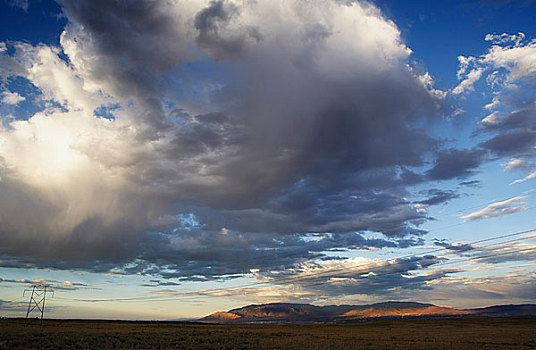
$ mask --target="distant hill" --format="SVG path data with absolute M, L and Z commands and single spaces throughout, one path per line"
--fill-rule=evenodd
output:
M 328 323 L 337 322 L 345 322 L 375 318 L 425 317 L 536 317 L 536 305 L 531 304 L 521 305 L 502 305 L 483 308 L 462 310 L 421 303 L 409 302 L 395 302 L 392 301 L 367 305 L 345 305 L 317 306 L 306 304 L 278 303 L 251 305 L 223 312 L 217 312 L 201 319 L 202 322 L 239 324 L 255 323 L 262 324 Z
M 489 307 L 473 309 L 466 310 L 475 315 L 486 317 L 536 317 L 536 304 L 521 304 L 519 305 L 498 305 Z

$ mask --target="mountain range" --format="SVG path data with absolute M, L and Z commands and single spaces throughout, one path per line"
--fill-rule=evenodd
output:
M 340 305 L 318 306 L 307 304 L 277 303 L 251 305 L 223 312 L 217 312 L 200 319 L 200 322 L 234 324 L 284 324 L 348 322 L 366 319 L 383 318 L 428 317 L 536 317 L 536 304 L 510 305 L 501 305 L 472 309 L 458 309 L 414 302 L 398 302 L 390 301 L 386 302 L 366 305 Z

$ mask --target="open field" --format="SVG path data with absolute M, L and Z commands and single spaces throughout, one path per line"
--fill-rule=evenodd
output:
M 42 327 L 36 319 L 27 323 L 22 319 L 12 319 L 0 320 L 0 349 L 166 349 L 170 348 L 191 349 L 393 349 L 536 349 L 536 318 L 505 318 L 501 319 L 481 318 L 445 318 L 441 319 L 399 319 L 366 321 L 348 324 L 302 325 L 221 325 L 175 322 L 88 321 L 80 320 L 44 320 Z

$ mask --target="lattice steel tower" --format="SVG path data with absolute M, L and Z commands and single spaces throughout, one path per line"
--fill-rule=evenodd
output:
M 26 317 L 27 318 L 29 317 L 30 313 L 36 309 L 42 314 L 40 318 L 42 323 L 45 311 L 46 293 L 53 293 L 49 286 L 40 284 L 38 285 L 33 285 L 33 288 L 24 290 L 23 294 L 31 291 L 31 295 L 29 300 L 27 312 Z

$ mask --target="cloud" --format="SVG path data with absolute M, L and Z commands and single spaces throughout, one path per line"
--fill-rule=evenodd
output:
M 536 166 L 535 165 L 522 158 L 512 158 L 506 163 L 501 164 L 505 170 L 510 171 L 516 170 L 519 169 L 528 170 L 526 169 L 531 169 Z
M 476 68 L 478 69 L 474 69 L 467 73 L 465 79 L 461 81 L 459 85 L 452 90 L 452 93 L 456 95 L 460 94 L 467 91 L 473 91 L 475 82 L 477 82 L 481 77 L 483 72 L 483 68 Z M 461 62 L 463 62 L 466 58 L 460 55 L 459 60 Z
M 515 46 L 519 46 L 522 41 L 523 41 L 525 37 L 525 33 L 512 34 L 512 35 L 505 33 L 501 33 L 503 34 L 488 34 L 486 35 L 484 40 L 492 42 L 494 44 L 503 44 L 514 43 Z
M 503 44 L 514 41 L 514 45 L 508 45 L 504 46 L 498 45 L 494 45 L 486 55 L 481 60 L 484 64 L 488 64 L 495 69 L 503 69 L 507 72 L 505 78 L 506 83 L 510 83 L 521 78 L 533 75 L 536 71 L 536 67 L 534 66 L 534 62 L 536 59 L 536 41 L 533 40 L 525 44 L 521 44 L 524 38 L 524 33 L 519 33 L 518 35 L 510 36 L 508 40 L 499 42 L 495 41 L 494 44 Z
M 466 251 L 475 249 L 475 247 L 470 244 L 462 243 L 458 243 L 452 244 L 445 240 L 436 240 L 438 239 L 434 240 L 434 245 L 440 246 L 452 251 L 459 251 L 464 252 Z
M 10 6 L 19 8 L 25 11 L 28 11 L 29 5 L 29 1 L 27 0 L 9 0 L 7 1 Z
M 482 269 L 498 269 L 502 267 L 490 266 L 483 267 L 482 264 L 491 264 L 495 265 L 508 262 L 532 261 L 536 255 L 536 246 L 533 242 L 535 237 L 533 233 L 522 236 L 517 240 L 489 245 L 479 246 L 462 243 L 451 244 L 445 240 L 435 240 L 434 244 L 444 247 L 464 258 L 462 260 L 468 260 L 468 266 L 479 266 L 468 271 L 476 271 Z M 507 268 L 513 268 L 527 265 L 515 265 L 509 264 Z
M 471 221 L 500 216 L 515 213 L 521 211 L 526 210 L 525 202 L 523 202 L 528 196 L 517 196 L 506 200 L 493 203 L 482 209 L 472 213 L 460 217 L 466 222 Z
M 18 312 L 16 316 L 25 316 L 26 309 L 27 305 L 27 302 L 23 301 L 19 301 L 17 302 L 5 300 L 0 299 L 0 307 L 3 312 Z
M 531 172 L 523 178 L 514 181 L 509 184 L 511 185 L 524 182 L 532 179 L 536 177 L 536 164 L 525 159 L 521 158 L 512 158 L 506 163 L 501 164 L 506 171 L 511 171 L 518 170 Z
M 15 105 L 25 100 L 25 97 L 22 96 L 15 92 L 4 91 L 3 93 L 2 102 L 6 104 Z
M 535 84 L 536 80 L 536 40 L 526 40 L 524 33 L 512 34 L 505 33 L 501 34 L 488 34 L 485 39 L 493 44 L 487 52 L 479 57 L 459 57 L 460 65 L 458 72 L 458 77 L 462 82 L 453 90 L 453 94 L 458 94 L 472 89 L 473 85 L 482 77 L 486 77 L 486 83 L 491 89 L 494 97 L 490 103 L 485 108 L 492 112 L 480 122 L 480 128 L 475 134 L 480 135 L 486 134 L 492 136 L 480 143 L 478 147 L 487 151 L 494 157 L 499 158 L 507 156 L 515 158 L 531 158 L 535 156 L 536 134 L 535 126 L 536 114 Z
M 479 250 L 478 256 L 483 258 L 477 258 L 478 263 L 497 264 L 509 262 L 528 261 L 533 261 L 536 257 L 536 245 L 532 243 L 515 242 L 515 243 L 504 246 L 497 245 Z
M 85 85 L 110 93 L 121 103 L 135 103 L 137 108 L 130 116 L 138 123 L 148 128 L 151 133 L 169 127 L 160 97 L 165 93 L 166 81 L 165 74 L 172 70 L 179 64 L 197 56 L 187 48 L 190 41 L 186 38 L 188 30 L 187 20 L 199 6 L 199 2 L 188 4 L 159 3 L 136 0 L 128 3 L 103 1 L 76 1 L 66 0 L 60 2 L 69 21 L 60 39 L 62 49 L 70 59 L 72 66 L 80 76 L 85 78 Z
M 424 244 L 423 239 L 403 238 L 389 240 L 378 238 L 367 238 L 357 233 L 339 234 L 317 234 L 312 236 L 257 233 L 244 234 L 240 232 L 213 232 L 197 229 L 186 232 L 178 231 L 174 234 L 166 233 L 147 233 L 139 244 L 140 248 L 137 259 L 129 259 L 121 262 L 117 256 L 111 256 L 109 251 L 103 254 L 100 261 L 96 262 L 86 259 L 57 261 L 53 259 L 0 257 L 0 267 L 38 267 L 46 263 L 49 268 L 62 269 L 81 269 L 97 272 L 111 272 L 121 274 L 132 274 L 160 276 L 167 279 L 176 279 L 192 281 L 203 281 L 217 279 L 235 278 L 254 269 L 261 271 L 268 271 L 274 268 L 291 268 L 297 262 L 326 257 L 326 252 L 344 252 L 357 249 L 365 250 L 379 248 L 404 248 Z
M 181 284 L 171 281 L 154 280 L 150 280 L 151 283 L 143 284 L 142 285 L 142 286 L 147 287 L 151 287 L 170 286 L 177 286 Z
M 442 102 L 429 75 L 418 75 L 409 67 L 411 51 L 402 41 L 398 28 L 370 3 L 326 1 L 193 2 L 126 2 L 61 0 L 68 21 L 58 47 L 14 42 L 1 52 L 0 72 L 4 78 L 21 77 L 40 92 L 35 101 L 42 108 L 25 120 L 8 120 L 0 130 L 0 209 L 2 266 L 28 266 L 151 274 L 169 278 L 212 279 L 275 266 L 291 266 L 306 259 L 321 258 L 326 250 L 335 249 L 408 246 L 417 244 L 426 232 L 418 227 L 428 219 L 407 200 L 410 185 L 429 180 L 468 176 L 481 163 L 482 152 L 447 150 L 439 153 L 437 164 L 424 176 L 408 169 L 426 166 L 425 159 L 435 156 L 441 144 L 418 125 L 438 119 Z M 306 241 L 309 234 L 327 234 L 319 241 Z M 366 238 L 369 232 L 382 233 L 381 239 Z
M 486 124 L 491 125 L 498 123 L 500 116 L 497 112 L 494 112 L 490 114 L 483 119 L 481 121 L 482 124 Z
M 435 166 L 429 170 L 427 172 L 428 177 L 433 180 L 446 180 L 454 178 L 465 178 L 473 174 L 475 169 L 477 169 L 485 159 L 485 152 L 479 149 L 467 150 L 450 149 L 448 150 L 440 151 L 437 158 Z
M 390 300 L 424 300 L 442 305 L 455 302 L 458 307 L 480 307 L 487 304 L 497 303 L 497 300 L 514 300 L 520 304 L 534 301 L 534 274 L 529 270 L 515 270 L 510 273 L 501 273 L 494 275 L 488 271 L 485 276 L 474 275 L 475 266 L 515 261 L 532 261 L 534 257 L 534 249 L 516 253 L 520 248 L 529 249 L 530 245 L 516 243 L 507 247 L 498 245 L 484 248 L 473 247 L 465 243 L 450 244 L 444 241 L 438 241 L 439 245 L 451 248 L 452 252 L 465 257 L 475 258 L 460 268 L 441 268 L 440 261 L 457 263 L 456 259 L 449 260 L 443 257 L 421 256 L 404 259 L 385 261 L 378 259 L 357 258 L 353 259 L 330 259 L 314 262 L 306 262 L 284 270 L 275 269 L 267 273 L 251 271 L 261 284 L 237 289 L 208 291 L 206 295 L 215 296 L 231 296 L 240 299 L 242 294 L 247 295 L 247 301 L 255 300 L 261 303 L 269 301 L 310 302 L 327 305 L 340 304 L 353 304 L 359 301 L 372 302 Z M 512 269 L 529 265 L 510 265 L 501 267 L 484 266 L 483 269 Z M 162 291 L 170 296 L 177 291 Z
M 430 189 L 432 190 L 425 191 L 425 194 L 430 197 L 415 203 L 421 204 L 428 205 L 434 205 L 443 204 L 453 199 L 459 198 L 461 196 L 453 190 L 450 190 Z
M 526 154 L 530 152 L 534 149 L 533 145 L 536 140 L 536 134 L 531 130 L 517 130 L 500 134 L 486 141 L 481 143 L 481 147 L 495 152 L 499 155 L 503 156 L 507 155 Z
M 459 184 L 459 185 L 464 186 L 472 186 L 476 187 L 480 186 L 480 181 L 478 180 L 471 180 L 469 181 L 464 181 L 460 183 Z
M 502 118 L 496 117 L 492 123 L 483 123 L 480 133 L 492 133 L 496 135 L 487 140 L 480 143 L 480 147 L 489 150 L 500 156 L 507 155 L 517 155 L 529 157 L 534 155 L 534 146 L 536 142 L 536 131 L 533 126 L 536 119 L 536 107 L 533 106 L 526 109 L 516 110 Z
M 208 6 L 197 13 L 195 17 L 194 24 L 199 33 L 196 40 L 200 47 L 204 48 L 211 52 L 216 58 L 232 57 L 239 53 L 243 48 L 245 38 L 244 33 L 228 34 L 227 37 L 222 37 L 220 33 L 227 32 L 224 27 L 232 20 L 232 17 L 239 14 L 239 8 L 233 3 L 221 0 L 217 1 L 212 1 Z
M 515 184 L 525 182 L 525 181 L 536 178 L 536 171 L 534 171 L 525 177 L 521 179 L 516 180 L 509 184 Z
M 535 288 L 534 278 L 528 274 L 522 274 L 506 275 L 502 274 L 497 276 L 489 275 L 481 277 L 466 276 L 458 275 L 445 278 L 433 284 L 433 290 L 421 294 L 420 298 L 426 298 L 432 302 L 436 301 L 443 304 L 447 300 L 456 300 L 457 307 L 473 308 L 502 303 L 506 300 L 516 303 L 534 303 L 534 293 L 530 292 Z
M 311 298 L 317 301 L 325 298 L 331 300 L 342 295 L 346 296 L 357 295 L 368 295 L 372 294 L 381 298 L 398 298 L 405 294 L 414 294 L 420 291 L 431 290 L 430 283 L 460 271 L 456 269 L 439 269 L 425 273 L 421 271 L 439 263 L 441 259 L 434 256 L 424 256 L 390 261 L 372 260 L 364 258 L 349 259 L 340 261 L 326 261 L 302 264 L 291 269 L 258 274 L 259 281 L 268 282 L 275 286 L 292 286 L 292 291 L 296 291 L 299 298 Z
M 234 278 L 253 269 L 263 272 L 267 272 L 274 268 L 292 268 L 297 262 L 309 259 L 326 257 L 325 251 L 340 252 L 356 249 L 368 249 L 388 247 L 393 248 L 399 247 L 403 248 L 418 245 L 424 242 L 419 239 L 405 239 L 389 240 L 374 238 L 367 238 L 357 233 L 339 234 L 317 234 L 312 236 L 271 234 L 263 233 L 245 235 L 240 232 L 234 232 L 230 231 L 226 233 L 201 231 L 194 230 L 187 234 L 182 233 L 172 236 L 161 234 L 157 238 L 153 236 L 147 237 L 143 254 L 138 261 L 125 268 L 124 272 L 129 274 L 136 273 L 160 275 L 166 279 L 175 278 L 182 280 L 207 280 L 215 278 Z
M 12 279 L 0 278 L 0 283 L 10 283 L 32 285 L 45 285 L 49 287 L 53 290 L 76 290 L 82 287 L 88 287 L 88 285 L 83 283 L 66 281 L 61 281 L 45 279 L 30 279 L 32 280 L 24 279 Z

